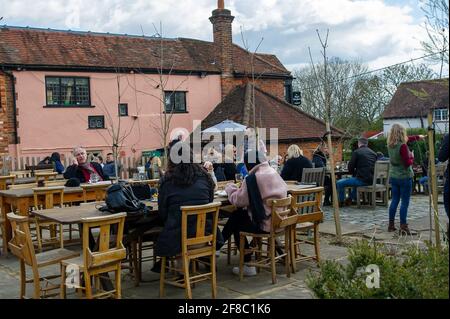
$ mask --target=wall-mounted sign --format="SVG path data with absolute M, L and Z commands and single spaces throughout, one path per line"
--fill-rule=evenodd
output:
M 293 95 L 292 102 L 293 105 L 300 106 L 301 104 L 301 92 L 299 91 L 295 91 L 291 94 Z

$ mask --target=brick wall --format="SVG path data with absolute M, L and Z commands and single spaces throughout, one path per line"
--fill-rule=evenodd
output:
M 234 19 L 229 10 L 225 9 L 217 9 L 213 11 L 210 21 L 213 25 L 213 36 L 214 42 L 219 48 L 219 57 L 221 62 L 222 70 L 222 74 L 226 76 L 232 76 L 233 59 L 232 58 L 233 54 L 232 31 L 232 23 Z
M 13 103 L 12 86 L 12 82 L 10 77 L 4 73 L 0 72 L 0 156 L 8 154 L 8 145 L 14 142 L 14 120 Z
M 284 100 L 285 99 L 284 92 L 284 87 L 285 83 L 284 79 L 259 79 L 254 81 L 258 87 L 264 91 L 277 97 Z M 243 85 L 250 81 L 248 78 L 242 78 L 226 77 L 222 76 L 221 82 L 222 90 L 222 99 L 227 95 L 237 86 Z
M 287 155 L 287 150 L 290 145 L 295 144 L 299 146 L 303 151 L 304 156 L 305 156 L 311 160 L 313 155 L 313 153 L 316 148 L 318 144 L 318 142 L 314 142 L 308 141 L 306 142 L 302 142 L 288 143 L 290 144 L 284 143 L 280 143 L 278 148 L 279 150 L 279 155 L 283 156 L 283 158 L 286 153 Z M 343 146 L 341 142 L 337 141 L 333 141 L 333 153 L 335 162 L 339 162 L 343 160 L 343 153 L 342 155 Z

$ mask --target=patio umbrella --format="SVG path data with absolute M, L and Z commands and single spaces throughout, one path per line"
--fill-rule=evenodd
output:
M 223 133 L 227 131 L 242 132 L 246 132 L 244 131 L 248 128 L 246 126 L 235 122 L 231 120 L 225 120 L 213 126 L 202 131 L 204 133 L 216 133 L 220 132 Z

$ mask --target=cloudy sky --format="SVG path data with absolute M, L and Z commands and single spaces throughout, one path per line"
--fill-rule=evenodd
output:
M 250 49 L 255 50 L 262 37 L 263 39 L 258 52 L 275 53 L 289 70 L 309 63 L 308 47 L 310 47 L 315 60 L 320 60 L 320 44 L 317 37 L 316 28 L 325 35 L 327 27 L 330 31 L 329 38 L 329 55 L 351 60 L 357 60 L 368 64 L 371 69 L 378 68 L 420 57 L 424 54 L 419 42 L 427 37 L 423 27 L 424 17 L 420 7 L 420 0 L 362 0 L 358 1 L 342 0 L 225 0 L 225 5 L 235 17 L 233 28 L 234 43 L 243 46 L 242 33 Z M 212 41 L 212 27 L 208 19 L 217 5 L 217 0 L 10 0 L 0 0 L 0 16 L 4 16 L 0 24 L 48 28 L 119 33 L 152 35 L 156 33 L 154 25 L 163 24 L 163 36 L 171 38 L 186 37 Z

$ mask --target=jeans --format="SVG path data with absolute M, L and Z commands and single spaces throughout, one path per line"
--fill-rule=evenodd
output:
M 402 179 L 398 178 L 392 178 L 391 176 L 390 181 L 392 192 L 392 200 L 389 209 L 389 220 L 391 221 L 395 220 L 396 211 L 401 199 L 400 212 L 400 224 L 407 224 L 407 213 L 411 195 L 412 187 L 412 178 L 406 178 Z
M 366 186 L 368 185 L 355 177 L 351 177 L 351 178 L 342 179 L 337 181 L 336 185 L 339 198 L 339 202 L 343 202 L 345 199 L 345 187 L 353 187 L 351 194 L 351 196 L 352 200 L 356 200 L 356 187 L 361 186 Z
M 444 185 L 444 205 L 447 216 L 448 218 L 449 216 L 449 179 L 448 176 Z

